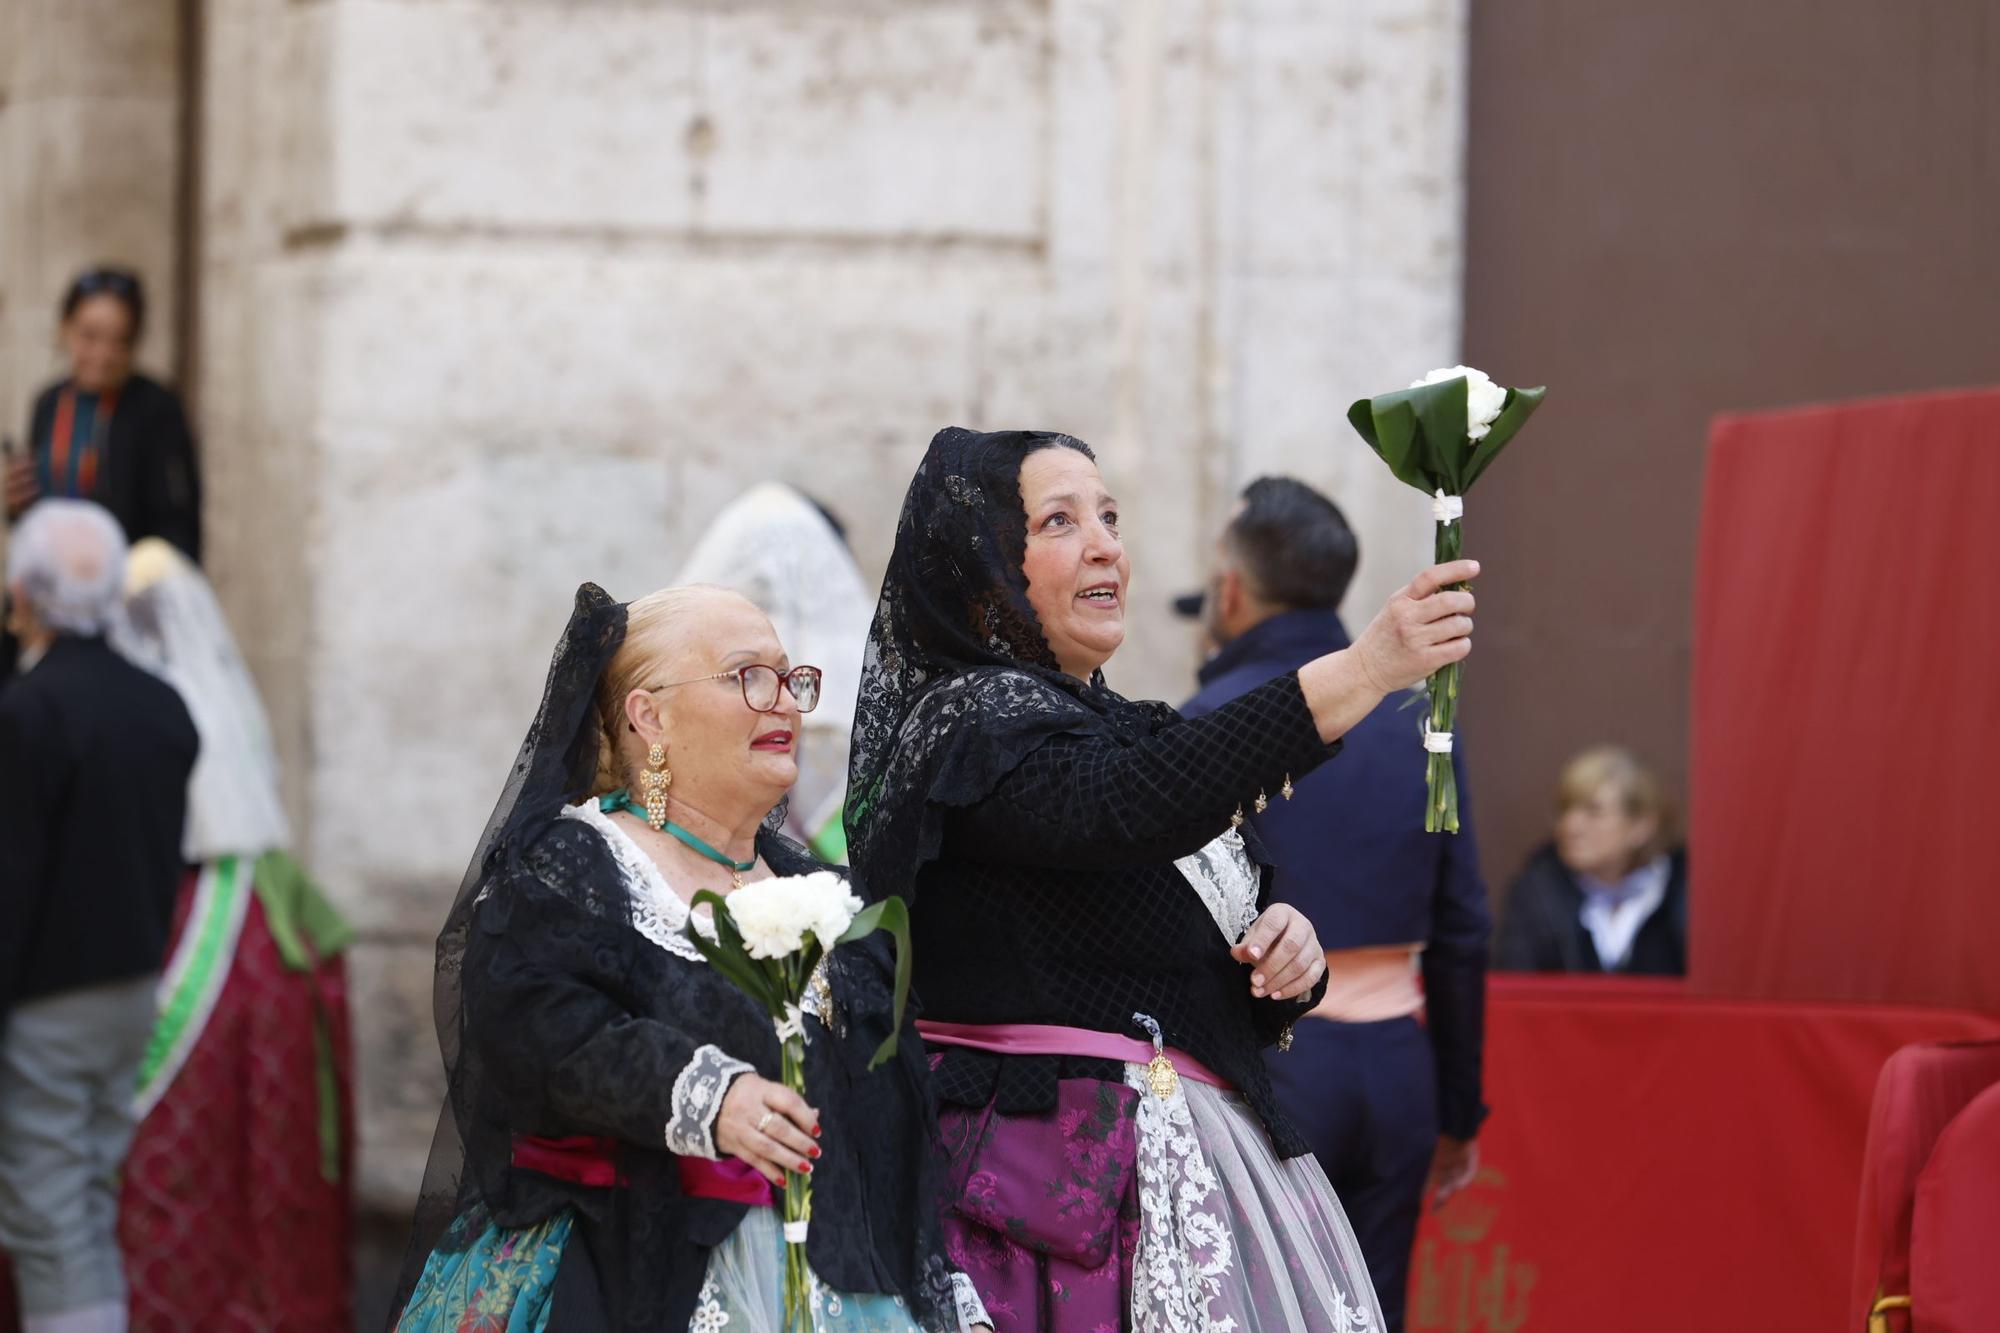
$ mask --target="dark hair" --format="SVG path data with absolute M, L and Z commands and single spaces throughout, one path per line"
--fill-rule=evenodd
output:
M 96 267 L 79 274 L 68 287 L 61 306 L 61 317 L 65 321 L 71 318 L 83 301 L 92 296 L 108 295 L 124 304 L 132 318 L 132 334 L 136 338 L 143 328 L 145 309 L 144 289 L 140 279 L 132 270 L 114 267 Z
M 1340 510 L 1329 498 L 1299 480 L 1281 475 L 1256 478 L 1242 493 L 1243 507 L 1226 529 L 1226 540 L 1259 598 L 1287 609 L 1331 608 L 1339 605 L 1358 563 L 1358 542 Z

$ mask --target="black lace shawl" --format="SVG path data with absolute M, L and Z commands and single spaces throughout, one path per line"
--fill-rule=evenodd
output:
M 1246 969 L 1234 963 L 1197 895 L 1173 864 L 1228 829 L 1232 810 L 1328 758 L 1294 677 L 1286 677 L 1206 718 L 1188 723 L 1166 704 L 1126 701 L 1096 675 L 1086 683 L 1060 671 L 1025 594 L 1026 516 L 1018 488 L 1022 461 L 1047 446 L 1090 451 L 1069 436 L 1029 432 L 979 434 L 955 428 L 937 434 L 908 491 L 871 635 L 854 734 L 847 815 L 851 857 L 864 897 L 902 894 L 913 900 L 918 994 L 928 1015 L 946 1020 L 1063 1022 L 1136 1034 L 1128 1022 L 1133 1008 L 1148 1008 L 1177 1043 L 1239 1084 L 1287 1156 L 1305 1147 L 1275 1108 L 1257 1048 L 1278 1038 L 1302 1004 L 1251 999 Z M 1268 866 L 1259 906 L 1269 902 Z
M 483 1208 L 501 1226 L 527 1226 L 570 1206 L 578 1219 L 556 1288 L 559 1328 L 682 1328 L 688 1325 L 711 1247 L 731 1234 L 745 1207 L 681 1195 L 676 1157 L 664 1145 L 674 1080 L 696 1046 L 709 1044 L 777 1079 L 780 1053 L 768 1018 L 712 968 L 662 949 L 633 928 L 626 878 L 605 836 L 561 811 L 588 795 L 596 764 L 595 688 L 624 634 L 624 608 L 586 583 L 552 662 L 543 701 L 438 942 L 434 1004 L 449 1088 L 418 1206 L 397 1304 L 400 1311 L 433 1247 L 470 1242 L 478 1231 L 449 1225 L 468 1209 Z M 807 1243 L 814 1270 L 835 1289 L 900 1293 L 925 1325 L 948 1323 L 953 1294 L 936 1223 L 930 1147 L 935 1123 L 921 1042 L 906 1032 L 899 1060 L 870 1073 L 866 1061 L 891 1024 L 889 951 L 881 936 L 837 950 L 832 962 L 837 1032 L 810 1020 L 806 1096 L 822 1113 L 824 1155 L 814 1168 L 816 1224 Z M 513 1135 L 586 1136 L 616 1139 L 620 1186 L 583 1186 L 511 1164 Z M 766 827 L 758 851 L 778 875 L 824 869 L 806 850 Z

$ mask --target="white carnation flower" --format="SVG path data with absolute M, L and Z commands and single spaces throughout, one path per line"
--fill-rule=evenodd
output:
M 1506 404 L 1507 389 L 1497 385 L 1483 372 L 1475 368 L 1461 365 L 1443 369 L 1434 370 L 1409 386 L 1415 388 L 1463 377 L 1467 383 L 1468 439 L 1478 441 L 1485 437 Z
M 804 931 L 809 923 L 803 920 L 781 878 L 747 885 L 728 894 L 726 903 L 731 918 L 743 938 L 746 949 L 752 958 L 767 959 L 783 957 L 797 951 L 802 945 Z
M 830 949 L 848 929 L 864 904 L 849 888 L 848 883 L 838 875 L 829 871 L 819 871 L 793 879 L 811 916 L 810 929 L 824 948 Z
M 751 957 L 759 959 L 781 958 L 801 950 L 807 932 L 817 936 L 824 947 L 843 934 L 862 905 L 836 873 L 818 871 L 809 875 L 762 880 L 733 891 L 727 899 L 728 910 Z

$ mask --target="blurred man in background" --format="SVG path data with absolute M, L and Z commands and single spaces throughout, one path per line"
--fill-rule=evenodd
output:
M 92 502 L 51 498 L 40 503 L 16 526 L 7 556 L 8 624 L 21 645 L 22 674 L 0 684 L 0 1244 L 12 1255 L 25 1333 L 120 1333 L 126 1326 L 126 1291 L 116 1233 L 118 1172 L 130 1142 L 135 1079 L 155 1017 L 154 988 L 164 956 L 179 878 L 186 793 L 199 742 L 187 709 L 169 685 L 116 654 L 105 638 L 122 599 L 126 544 L 116 518 Z
M 1292 1048 L 1266 1056 L 1280 1103 L 1306 1137 L 1340 1197 L 1366 1256 L 1391 1333 L 1403 1328 L 1407 1274 L 1423 1197 L 1433 1187 L 1440 1203 L 1477 1173 L 1486 959 L 1490 926 L 1468 804 L 1458 836 L 1424 833 L 1425 757 L 1418 740 L 1418 715 L 1400 713 L 1392 699 L 1344 735 L 1341 754 L 1287 791 L 1271 792 L 1251 819 L 1277 871 L 1275 897 L 1307 914 L 1327 951 L 1327 996 L 1295 1026 Z M 1248 486 L 1217 547 L 1214 573 L 1203 603 L 1208 634 L 1218 649 L 1200 672 L 1202 688 L 1182 711 L 1197 716 L 1350 641 L 1336 610 L 1359 561 L 1356 538 L 1333 502 L 1296 479 L 1266 476 Z M 1462 801 L 1469 784 L 1455 755 Z

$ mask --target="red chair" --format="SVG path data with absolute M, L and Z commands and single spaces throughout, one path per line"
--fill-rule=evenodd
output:
M 1914 1333 L 1987 1333 L 2000 1328 L 2000 1263 L 1996 1263 L 1996 1243 L 2000 1241 L 2000 1083 L 1978 1095 L 1943 1131 L 1917 1181 L 1911 1236 L 1912 1310 Z
M 1910 1330 L 1912 1221 L 1919 1179 L 1945 1127 L 1977 1096 L 2000 1081 L 2000 1041 L 1918 1043 L 1899 1050 L 1886 1061 L 1877 1082 L 1866 1142 L 1851 1303 L 1854 1329 L 1877 1333 L 1906 1333 Z

